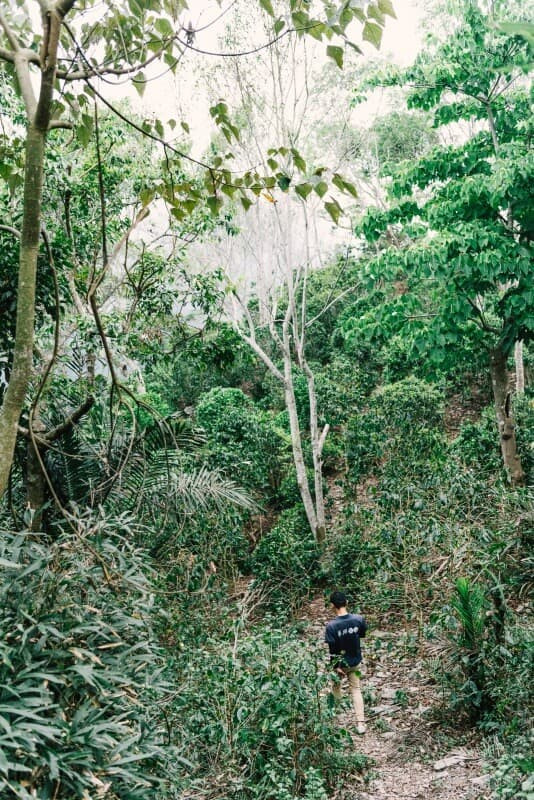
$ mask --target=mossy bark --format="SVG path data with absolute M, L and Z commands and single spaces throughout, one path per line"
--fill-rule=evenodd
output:
M 15 342 L 11 374 L 0 411 L 0 495 L 4 492 L 7 486 L 17 434 L 17 428 L 27 389 L 32 367 L 34 334 L 36 279 L 37 260 L 39 248 L 41 221 L 41 208 L 46 131 L 31 122 L 27 133 L 24 193 L 24 210 L 20 246 Z

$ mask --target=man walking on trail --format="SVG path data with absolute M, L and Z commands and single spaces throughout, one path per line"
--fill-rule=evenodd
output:
M 360 673 L 357 668 L 362 660 L 360 638 L 364 637 L 367 629 L 366 621 L 362 616 L 349 613 L 347 609 L 347 599 L 345 593 L 335 590 L 330 597 L 330 601 L 336 611 L 336 618 L 326 624 L 325 641 L 329 647 L 331 663 L 335 671 L 341 680 L 346 676 L 350 687 L 357 725 L 356 729 L 359 734 L 364 734 L 366 730 L 364 718 L 364 707 L 362 694 L 360 686 Z M 339 701 L 342 697 L 341 686 L 339 681 L 334 681 L 333 690 L 334 697 Z

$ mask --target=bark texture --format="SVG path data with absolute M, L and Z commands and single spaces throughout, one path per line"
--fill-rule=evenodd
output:
M 25 165 L 22 227 L 20 245 L 15 342 L 10 379 L 0 410 L 0 496 L 7 488 L 17 434 L 18 423 L 23 406 L 31 373 L 34 338 L 36 275 L 41 226 L 41 208 L 46 137 L 50 124 L 60 31 L 64 15 L 72 8 L 73 0 L 59 0 L 43 10 L 43 30 L 40 53 L 41 81 L 37 102 L 34 97 L 30 78 L 28 58 L 2 16 L 2 23 L 13 49 L 13 60 L 19 82 L 22 88 L 28 120 L 28 127 L 25 149 Z
M 507 365 L 507 357 L 500 348 L 494 348 L 490 354 L 490 368 L 496 415 L 501 449 L 504 465 L 509 477 L 512 486 L 524 486 L 525 478 L 517 448 L 515 428 L 515 422 L 512 414 L 511 401 L 511 389 Z
M 0 495 L 4 492 L 7 486 L 17 434 L 17 427 L 31 373 L 33 352 L 35 309 L 36 271 L 40 237 L 43 170 L 46 130 L 41 130 L 31 123 L 27 134 L 24 195 L 24 211 L 20 245 L 15 344 L 11 374 L 0 411 Z

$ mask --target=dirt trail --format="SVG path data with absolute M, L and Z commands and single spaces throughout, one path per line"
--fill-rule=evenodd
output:
M 338 716 L 339 724 L 351 733 L 355 749 L 372 758 L 371 781 L 352 782 L 338 792 L 332 800 L 444 800 L 489 800 L 490 796 L 474 734 L 444 727 L 435 712 L 440 703 L 440 688 L 429 679 L 414 632 L 383 629 L 369 632 L 364 643 L 365 665 L 362 682 L 367 718 L 367 732 L 363 737 L 353 733 L 354 718 L 349 708 L 348 693 Z M 311 602 L 303 611 L 302 618 L 308 622 L 310 635 L 321 642 L 328 613 L 322 597 Z

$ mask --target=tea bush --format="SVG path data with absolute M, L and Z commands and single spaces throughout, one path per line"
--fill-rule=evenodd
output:
M 352 418 L 349 422 L 347 432 L 347 459 L 352 480 L 358 480 L 360 476 L 371 470 L 398 478 L 407 475 L 411 478 L 433 470 L 445 460 L 446 445 L 443 433 L 443 397 L 438 388 L 414 377 L 409 377 L 396 383 L 384 385 L 375 391 L 370 400 L 367 411 Z
M 270 606 L 286 614 L 303 603 L 322 575 L 320 563 L 320 549 L 311 532 L 302 507 L 297 506 L 282 512 L 274 527 L 262 537 L 251 558 L 251 568 L 255 578 L 255 582 L 267 592 Z
M 221 469 L 238 483 L 248 488 L 260 489 L 268 493 L 274 493 L 279 483 L 279 438 L 274 431 L 270 415 L 257 408 L 249 397 L 239 389 L 216 387 L 200 397 L 196 412 L 196 420 L 206 433 L 207 441 L 205 456 L 210 467 Z
M 452 443 L 450 450 L 464 463 L 481 471 L 497 473 L 502 469 L 494 407 L 484 409 L 479 420 L 475 422 L 466 422 L 462 424 L 458 435 Z
M 233 639 L 225 644 L 220 638 L 207 638 L 190 651 L 180 674 L 181 689 L 172 702 L 170 709 L 173 743 L 179 748 L 186 747 L 185 755 L 194 765 L 191 775 L 184 774 L 182 780 L 183 792 L 195 795 L 195 791 L 208 783 L 222 787 L 226 796 L 241 800 L 322 800 L 330 795 L 340 780 L 365 766 L 366 758 L 347 751 L 348 735 L 335 724 L 332 708 L 323 695 L 328 677 L 321 668 L 322 653 L 317 653 L 292 630 L 273 630 L 262 624 L 262 630 L 251 629 L 250 623 L 241 628 L 237 621 Z M 198 687 L 202 687 L 204 702 L 198 703 Z

